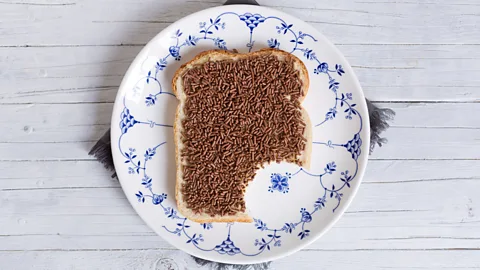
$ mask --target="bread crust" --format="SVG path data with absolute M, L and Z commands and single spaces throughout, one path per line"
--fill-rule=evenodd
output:
M 183 196 L 181 192 L 181 186 L 183 179 L 183 170 L 184 160 L 181 159 L 180 153 L 183 146 L 182 144 L 181 131 L 182 129 L 181 122 L 183 114 L 183 107 L 186 97 L 182 88 L 182 76 L 190 69 L 197 65 L 212 61 L 218 61 L 231 60 L 236 61 L 240 59 L 266 55 L 275 55 L 281 60 L 289 58 L 293 59 L 295 69 L 298 70 L 303 84 L 303 91 L 304 95 L 298 100 L 302 102 L 307 94 L 309 87 L 309 81 L 308 72 L 302 61 L 295 56 L 287 52 L 271 48 L 249 53 L 238 53 L 222 50 L 213 50 L 205 51 L 199 54 L 192 60 L 182 65 L 175 73 L 172 82 L 172 88 L 174 93 L 179 101 L 176 112 L 174 126 L 175 157 L 176 161 L 176 189 L 175 193 L 176 197 L 178 211 L 187 218 L 193 221 L 201 223 L 214 222 L 253 222 L 253 219 L 249 216 L 247 212 L 240 212 L 234 215 L 224 216 L 217 215 L 212 217 L 206 214 L 196 214 L 187 208 L 183 200 Z M 306 125 L 304 137 L 307 139 L 306 147 L 300 158 L 303 163 L 303 167 L 308 168 L 310 166 L 312 142 L 312 127 L 310 119 L 306 110 L 302 108 L 302 115 Z

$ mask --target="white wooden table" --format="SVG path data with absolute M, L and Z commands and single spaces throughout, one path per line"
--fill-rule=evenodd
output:
M 0 0 L 0 269 L 195 269 L 196 265 L 188 256 L 172 247 L 151 231 L 135 213 L 127 201 L 118 183 L 86 152 L 109 127 L 114 97 L 127 67 L 145 43 L 172 22 L 192 12 L 222 4 L 221 0 Z M 480 0 L 375 0 L 341 1 L 307 0 L 289 1 L 259 0 L 260 4 L 276 8 L 306 20 L 336 43 L 354 67 L 368 97 L 379 105 L 395 109 L 397 116 L 391 128 L 384 134 L 390 141 L 385 147 L 377 149 L 370 159 L 366 176 L 357 197 L 343 218 L 322 238 L 304 250 L 274 263 L 272 269 L 480 269 Z

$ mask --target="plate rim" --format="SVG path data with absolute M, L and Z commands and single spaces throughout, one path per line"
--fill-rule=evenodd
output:
M 370 148 L 370 122 L 367 103 L 366 102 L 364 92 L 356 75 L 352 67 L 343 54 L 331 41 L 318 30 L 303 20 L 299 18 L 277 9 L 263 6 L 241 5 L 222 5 L 201 10 L 190 14 L 172 23 L 159 32 L 149 41 L 145 45 L 136 56 L 125 73 L 117 92 L 112 110 L 110 130 L 110 138 L 118 138 L 113 136 L 117 133 L 116 127 L 118 123 L 114 121 L 117 116 L 113 113 L 119 110 L 119 106 L 123 103 L 122 100 L 128 90 L 124 89 L 128 77 L 132 76 L 133 71 L 137 66 L 141 64 L 150 47 L 154 45 L 157 40 L 161 39 L 162 33 L 170 31 L 178 24 L 189 21 L 194 17 L 202 13 L 208 14 L 209 12 L 227 10 L 232 8 L 239 7 L 248 9 L 252 12 L 261 13 L 259 10 L 276 13 L 282 16 L 293 18 L 306 25 L 310 26 L 316 36 L 335 53 L 338 58 L 345 64 L 344 68 L 348 71 L 354 88 L 358 89 L 359 99 L 363 106 L 359 106 L 363 111 L 363 124 L 365 132 L 365 138 L 362 142 L 362 146 L 368 151 Z M 291 255 L 297 252 L 321 238 L 327 232 L 336 224 L 350 206 L 357 194 L 364 177 L 368 161 L 368 152 L 358 158 L 360 159 L 356 184 L 354 185 L 350 196 L 344 201 L 342 201 L 343 206 L 339 209 L 339 213 L 330 218 L 325 227 L 300 244 L 293 247 L 287 250 L 283 250 L 276 253 L 271 253 L 264 257 L 244 257 L 238 257 L 234 256 L 210 258 L 207 253 L 202 253 L 196 249 L 188 250 L 176 245 L 176 241 L 164 237 L 145 219 L 139 213 L 137 201 L 127 195 L 127 190 L 124 185 L 125 179 L 123 180 L 117 173 L 117 178 L 127 199 L 136 213 L 145 224 L 160 237 L 174 247 L 193 256 L 206 260 L 230 264 L 256 264 L 280 259 Z M 118 165 L 123 164 L 115 154 L 115 144 L 111 144 L 114 167 L 117 172 Z

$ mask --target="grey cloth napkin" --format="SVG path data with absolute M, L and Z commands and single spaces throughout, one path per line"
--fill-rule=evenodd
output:
M 381 146 L 386 143 L 386 139 L 380 136 L 382 132 L 386 130 L 389 126 L 388 121 L 392 120 L 395 114 L 394 110 L 383 108 L 379 108 L 366 99 L 367 106 L 370 120 L 370 151 L 371 153 L 376 145 Z M 105 168 L 113 172 L 112 178 L 116 178 L 116 175 L 112 157 L 110 135 L 110 128 L 92 148 L 89 153 L 89 155 L 93 156 L 106 167 Z M 247 265 L 233 265 L 214 262 L 194 257 L 196 263 L 200 266 L 205 266 L 215 270 L 225 270 L 229 269 L 240 270 L 266 270 L 270 268 L 271 262 Z M 240 4 L 259 5 L 255 0 L 228 0 L 224 5 Z

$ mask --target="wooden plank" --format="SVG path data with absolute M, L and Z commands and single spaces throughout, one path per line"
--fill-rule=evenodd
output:
M 369 159 L 411 159 L 415 160 L 428 159 L 479 159 L 480 147 L 478 140 L 480 133 L 480 129 L 456 129 L 434 128 L 398 128 L 392 127 L 381 136 L 388 138 L 388 144 L 381 148 L 377 149 Z M 41 161 L 48 160 L 94 160 L 87 154 L 98 138 L 98 135 L 90 141 L 62 142 L 58 141 L 54 143 L 36 142 L 8 143 L 0 143 L 0 161 L 33 161 L 37 160 Z
M 371 159 L 480 159 L 480 145 L 478 141 L 480 137 L 480 129 L 455 129 L 433 128 L 400 128 L 392 127 L 381 135 L 388 139 L 388 144 L 384 147 L 379 148 L 372 154 Z
M 102 188 L 116 188 L 120 185 L 117 180 L 111 178 L 111 172 L 105 170 L 99 162 L 92 160 L 84 161 L 50 161 L 0 162 L 0 190 L 45 189 Z M 370 160 L 362 183 L 366 185 L 373 183 L 377 184 L 381 183 L 388 184 L 407 182 L 436 181 L 447 181 L 454 182 L 480 178 L 480 160 Z
M 33 261 L 36 269 L 54 270 L 57 269 L 114 269 L 119 270 L 124 269 L 149 270 L 153 269 L 158 270 L 202 269 L 207 270 L 209 267 L 199 267 L 189 255 L 181 251 L 159 250 L 155 250 L 133 251 L 129 250 L 119 251 L 95 251 L 50 251 L 18 252 L 0 252 L 0 260 L 10 262 L 18 269 L 30 269 Z
M 290 270 L 294 266 L 299 269 L 318 269 L 319 265 L 332 270 L 341 269 L 394 269 L 398 270 L 423 269 L 427 270 L 450 269 L 477 269 L 480 265 L 476 250 L 416 250 L 406 251 L 402 250 L 394 251 L 361 251 L 347 250 L 345 251 L 301 251 L 288 257 L 273 262 L 271 268 L 278 270 Z M 156 250 L 92 250 L 90 251 L 38 251 L 16 252 L 0 252 L 0 260 L 12 263 L 17 269 L 29 269 L 34 261 L 36 269 L 114 269 L 118 270 L 125 269 L 149 269 L 167 270 L 190 269 L 210 269 L 209 266 L 201 267 L 195 263 L 191 257 L 180 251 Z
M 340 45 L 339 49 L 346 55 L 358 76 L 367 97 L 375 101 L 438 101 L 469 102 L 480 101 L 480 80 L 477 75 L 480 70 L 480 45 Z M 0 103 L 65 103 L 88 102 L 113 102 L 119 85 L 128 67 L 142 47 L 94 47 L 82 47 L 0 48 L 0 86 L 3 90 L 0 94 Z
M 472 249 L 480 246 L 480 221 L 477 213 L 480 206 L 480 201 L 476 199 L 480 186 L 479 169 L 471 169 L 471 177 L 446 180 L 442 179 L 431 179 L 415 181 L 388 181 L 387 177 L 369 176 L 348 211 L 330 232 L 308 248 L 312 249 L 331 250 L 362 249 L 380 250 L 387 249 L 447 249 Z M 114 186 L 106 188 L 13 189 L 0 191 L 0 225 L 2 232 L 0 239 L 0 250 L 88 249 L 125 249 L 172 248 L 166 242 L 152 232 L 135 213 L 128 203 L 122 190 Z M 478 161 L 463 166 L 472 165 L 478 167 Z
M 4 46 L 31 45 L 85 45 L 144 44 L 167 25 L 193 12 L 222 4 L 225 1 L 183 1 L 167 0 L 161 1 L 145 0 L 140 4 L 136 1 L 125 0 L 119 1 L 100 1 L 88 0 L 76 2 L 66 1 L 58 1 L 67 5 L 38 4 L 34 1 L 15 4 L 14 0 L 2 2 L 2 10 L 6 15 L 2 23 L 2 34 L 0 38 L 0 44 Z M 449 43 L 458 44 L 479 44 L 478 28 L 480 7 L 474 3 L 462 5 L 445 1 L 441 4 L 433 3 L 417 3 L 410 1 L 339 1 L 325 5 L 313 0 L 299 2 L 295 4 L 270 0 L 264 0 L 261 4 L 275 7 L 308 22 L 335 42 L 345 44 L 371 43 L 380 44 L 390 43 L 441 44 Z
M 119 187 L 118 181 L 111 178 L 112 173 L 103 168 L 102 164 L 93 160 L 85 161 L 52 161 L 38 162 L 34 161 L 20 162 L 0 162 L 0 190 L 11 189 L 24 189 L 75 188 L 84 187 L 88 188 L 97 187 Z
M 447 128 L 451 129 L 455 128 L 462 129 L 476 129 L 480 128 L 480 122 L 472 112 L 480 111 L 480 103 L 426 103 L 387 103 L 383 104 L 377 104 L 379 107 L 390 108 L 396 112 L 395 118 L 391 123 L 391 127 L 404 128 Z
M 109 128 L 113 105 L 109 103 L 83 103 L 79 104 L 7 104 L 0 106 L 0 115 L 10 116 L 0 119 L 0 129 L 4 131 L 0 135 L 0 143 L 27 143 L 44 142 L 48 143 L 59 142 L 86 142 L 95 141 Z M 433 128 L 440 129 L 450 129 L 454 128 L 467 129 L 478 129 L 469 132 L 477 133 L 480 126 L 480 122 L 472 112 L 480 111 L 480 103 L 400 103 L 396 104 L 377 104 L 381 107 L 393 108 L 397 115 L 391 125 L 395 130 L 420 128 L 427 129 Z M 441 138 L 442 134 L 437 135 Z
M 369 160 L 364 180 L 364 184 L 377 183 L 394 183 L 426 181 L 451 181 L 449 182 L 468 180 L 474 178 L 480 178 L 480 160 L 394 160 L 374 160 Z
M 5 103 L 30 103 L 41 102 L 46 103 L 79 102 L 113 102 L 119 85 L 128 67 L 142 47 L 119 47 L 114 49 L 107 47 L 88 47 L 54 48 L 48 47 L 46 48 L 0 48 L 0 67 L 2 79 L 0 85 L 4 90 L 0 95 L 0 102 Z
M 0 160 L 58 160 L 93 159 L 86 154 L 96 140 L 108 129 L 109 125 L 112 104 L 108 103 L 88 104 L 13 104 L 0 106 L 0 113 L 10 116 L 0 120 L 0 127 L 4 131 L 0 135 Z M 389 144 L 377 150 L 371 158 L 376 159 L 478 159 L 480 147 L 478 141 L 480 130 L 473 111 L 478 111 L 480 103 L 454 104 L 447 103 L 443 104 L 387 104 L 381 106 L 394 107 L 398 111 L 397 120 L 393 122 L 392 127 L 382 135 L 389 139 Z
M 18 143 L 25 142 L 29 143 L 38 142 L 44 142 L 49 143 L 60 142 L 97 141 L 110 126 L 113 104 L 109 103 L 85 103 L 81 104 L 33 104 L 7 105 L 1 106 L 0 111 L 11 116 L 0 120 L 0 128 L 4 128 L 5 132 L 0 135 L 0 142 L 7 143 Z
M 44 143 L 0 143 L 0 154 L 1 152 L 0 161 L 43 161 L 47 160 L 51 161 L 70 160 L 94 160 L 93 157 L 88 156 L 88 153 L 95 143 L 94 141 L 88 142 L 75 142 L 66 142 Z M 98 140 L 99 136 L 95 138 Z
M 300 252 L 284 259 L 274 262 L 273 266 L 277 269 L 318 269 L 319 265 L 328 269 L 394 269 L 398 270 L 425 269 L 435 270 L 442 269 L 478 269 L 480 262 L 475 250 L 436 250 L 432 251 L 412 250 L 372 251 L 352 250 L 354 251 L 336 251 L 332 252 L 324 251 Z

